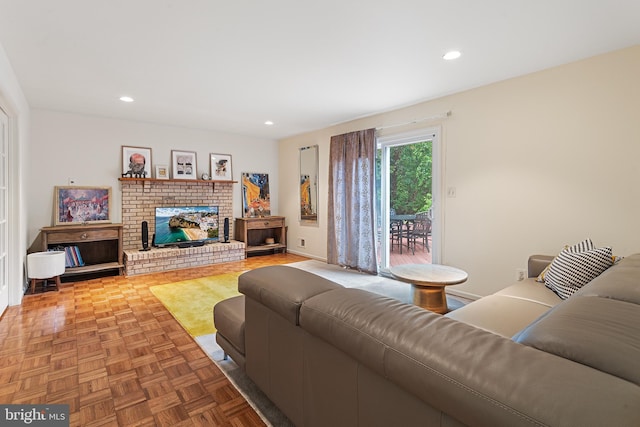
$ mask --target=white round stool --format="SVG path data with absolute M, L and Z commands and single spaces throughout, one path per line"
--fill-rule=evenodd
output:
M 47 279 L 55 279 L 56 288 L 59 289 L 60 284 L 60 277 L 65 271 L 65 251 L 49 251 L 45 252 L 36 252 L 27 255 L 27 271 L 31 286 L 31 294 L 35 293 L 36 281 L 42 281 L 46 284 Z

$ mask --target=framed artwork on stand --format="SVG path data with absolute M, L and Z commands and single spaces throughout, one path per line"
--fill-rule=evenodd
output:
M 265 173 L 250 173 L 242 172 L 242 187 L 243 217 L 262 217 L 271 215 L 270 202 L 269 175 Z
M 232 164 L 231 155 L 211 153 L 210 156 L 210 180 L 233 180 L 232 173 Z
M 151 148 L 141 147 L 122 146 L 122 150 L 121 177 L 141 178 L 152 178 L 151 159 Z
M 70 186 L 56 186 L 54 189 L 54 216 L 53 220 L 54 226 L 100 223 L 111 223 L 111 187 L 92 187 Z
M 172 179 L 197 179 L 197 173 L 196 152 L 172 150 Z

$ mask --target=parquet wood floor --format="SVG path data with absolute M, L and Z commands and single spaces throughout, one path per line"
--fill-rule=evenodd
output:
M 59 290 L 25 296 L 22 305 L 9 307 L 0 321 L 0 404 L 70 404 L 70 426 L 265 426 L 261 419 L 209 358 L 149 290 L 150 286 L 218 274 L 247 270 L 269 265 L 301 261 L 307 258 L 291 254 L 276 254 L 249 258 L 243 261 L 133 277 L 110 277 L 63 284 Z

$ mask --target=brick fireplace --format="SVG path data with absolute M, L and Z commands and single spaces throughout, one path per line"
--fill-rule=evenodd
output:
M 153 248 L 149 251 L 141 252 L 141 221 L 148 221 L 150 245 L 155 229 L 155 207 L 192 206 L 218 206 L 221 232 L 224 218 L 229 218 L 230 226 L 230 236 L 233 236 L 233 197 L 234 181 L 168 180 L 121 178 L 122 201 L 123 245 L 125 256 L 125 273 L 129 275 L 142 274 L 244 259 L 244 243 L 233 241 L 227 244 L 221 243 L 208 244 L 202 247 L 188 248 Z

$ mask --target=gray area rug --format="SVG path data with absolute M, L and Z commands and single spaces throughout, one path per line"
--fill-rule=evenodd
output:
M 204 350 L 230 381 L 244 397 L 262 419 L 267 426 L 282 427 L 293 427 L 294 425 L 267 397 L 247 375 L 236 364 L 231 358 L 224 359 L 222 350 L 215 341 L 215 334 L 197 337 L 196 341 Z
M 289 427 L 293 425 L 288 418 L 284 415 L 230 358 L 224 360 L 222 350 L 215 341 L 215 334 L 197 337 L 196 341 L 240 392 L 268 426 L 281 427 Z M 315 260 L 309 260 L 285 265 L 305 270 L 326 278 L 347 287 L 363 289 L 386 296 L 411 304 L 413 299 L 413 292 L 410 284 L 384 277 L 371 275 L 347 269 Z M 469 302 L 461 298 L 447 295 L 448 306 L 453 310 Z

